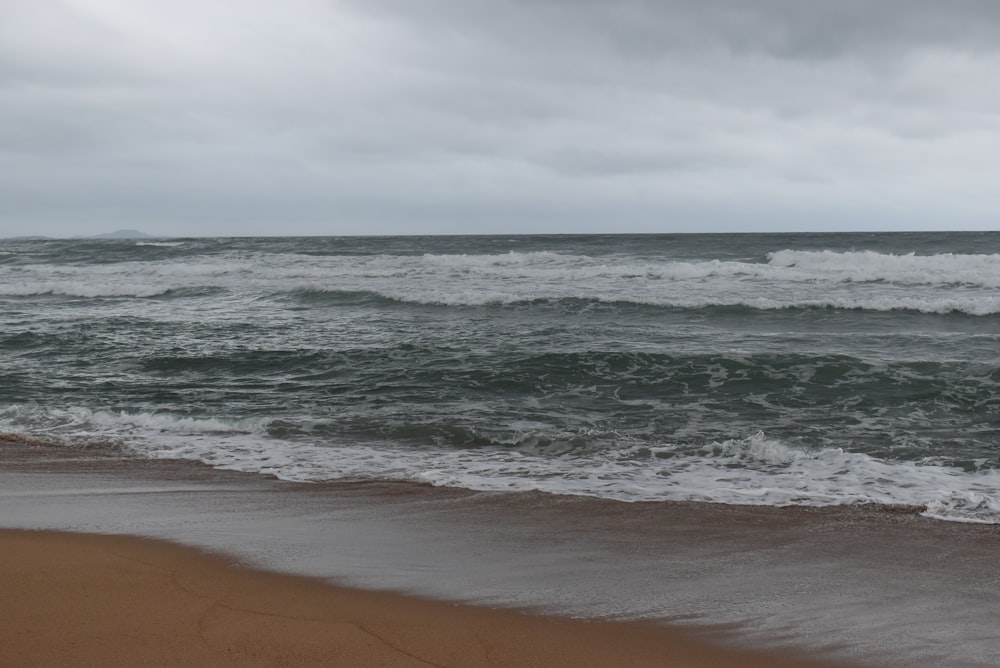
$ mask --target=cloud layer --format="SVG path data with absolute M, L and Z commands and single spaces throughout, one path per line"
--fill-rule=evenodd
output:
M 992 85 L 1000 69 L 1000 5 L 994 2 L 903 1 L 815 3 L 796 0 L 628 0 L 612 3 L 583 0 L 286 0 L 280 3 L 261 0 L 53 0 L 0 4 L 0 235 L 86 233 L 127 226 L 165 234 L 304 234 L 994 228 L 1000 212 L 1000 87 Z

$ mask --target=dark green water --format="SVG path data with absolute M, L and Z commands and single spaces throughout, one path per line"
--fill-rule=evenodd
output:
M 1000 234 L 865 234 L 62 240 L 0 240 L 0 428 L 68 443 L 111 439 L 139 457 L 179 457 L 291 479 L 403 479 L 482 489 L 528 489 L 630 500 L 689 499 L 736 503 L 825 505 L 868 502 L 921 504 L 937 518 L 1000 522 Z

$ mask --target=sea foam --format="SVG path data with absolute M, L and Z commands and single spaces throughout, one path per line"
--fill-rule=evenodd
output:
M 23 297 L 53 295 L 87 298 L 152 298 L 183 290 L 221 290 L 250 297 L 307 292 L 366 293 L 402 303 L 471 307 L 515 305 L 571 300 L 689 309 L 741 307 L 758 310 L 821 309 L 918 312 L 932 314 L 956 313 L 983 316 L 1000 313 L 1000 298 L 991 292 L 1000 285 L 1000 255 L 894 255 L 882 253 L 780 250 L 769 253 L 763 263 L 744 260 L 685 260 L 600 257 L 544 251 L 470 255 L 458 254 L 325 256 L 279 253 L 250 258 L 236 253 L 195 259 L 72 265 L 26 265 L 0 269 L 0 296 Z
M 622 440 L 611 447 L 543 453 L 532 447 L 453 448 L 429 445 L 415 448 L 389 442 L 352 443 L 303 438 L 291 440 L 268 436 L 269 419 L 229 420 L 148 413 L 93 411 L 82 408 L 55 410 L 17 406 L 0 412 L 0 431 L 21 431 L 30 425 L 30 433 L 66 438 L 69 444 L 86 438 L 110 440 L 141 457 L 190 459 L 223 469 L 270 475 L 290 481 L 309 482 L 340 480 L 401 480 L 486 491 L 530 491 L 599 497 L 623 501 L 680 501 L 779 506 L 826 506 L 864 504 L 921 507 L 927 517 L 960 522 L 1000 524 L 1000 469 L 970 472 L 953 467 L 915 462 L 889 461 L 837 448 L 803 449 L 767 437 L 762 431 L 744 438 L 706 442 L 699 450 L 679 449 L 667 442 L 655 446 Z M 517 441 L 532 442 L 531 436 L 523 434 Z

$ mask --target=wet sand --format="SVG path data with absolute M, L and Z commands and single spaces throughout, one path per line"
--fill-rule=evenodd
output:
M 4 640 L 0 645 L 0 664 L 14 666 L 169 666 L 567 666 L 789 667 L 818 665 L 800 658 L 770 652 L 727 649 L 696 641 L 679 632 L 647 625 L 558 619 L 332 586 L 316 580 L 243 568 L 224 557 L 161 541 L 122 536 L 0 530 L 0 619 Z
M 0 442 L 0 527 L 119 534 L 111 539 L 33 532 L 41 540 L 83 540 L 81 555 L 68 559 L 65 545 L 3 568 L 4 573 L 36 573 L 35 584 L 51 581 L 91 602 L 113 585 L 141 582 L 140 591 L 153 591 L 153 582 L 167 588 L 143 597 L 155 611 L 166 598 L 185 598 L 162 573 L 192 568 L 189 604 L 195 619 L 218 621 L 224 638 L 243 637 L 234 651 L 254 652 L 265 619 L 282 622 L 271 629 L 280 652 L 289 616 L 308 620 L 299 637 L 305 649 L 315 647 L 327 626 L 361 624 L 396 643 L 441 633 L 455 637 L 432 642 L 428 650 L 471 654 L 423 654 L 418 644 L 406 650 L 440 665 L 488 665 L 482 653 L 508 643 L 513 654 L 497 665 L 558 665 L 552 657 L 565 656 L 570 665 L 754 665 L 755 657 L 766 657 L 765 665 L 807 665 L 820 659 L 865 666 L 992 666 L 1000 645 L 994 630 L 1000 574 L 995 557 L 1000 544 L 999 528 L 950 524 L 904 512 L 864 509 L 785 509 L 686 504 L 630 504 L 539 494 L 479 493 L 396 483 L 295 484 L 183 462 L 134 460 L 114 448 L 71 449 Z M 69 565 L 93 561 L 97 574 L 125 565 L 115 556 L 139 549 L 141 562 L 160 564 L 125 577 L 101 576 L 87 584 Z M 320 621 L 294 607 L 273 613 L 271 596 L 292 606 L 300 596 L 316 609 L 333 606 Z M 134 643 L 139 654 L 156 634 L 104 626 L 105 633 Z M 207 558 L 173 545 L 126 538 L 123 534 L 160 538 L 233 556 Z M 64 632 L 75 625 L 34 624 L 54 636 L 33 646 L 57 648 Z M 370 623 L 335 607 L 345 599 L 375 614 Z M 53 604 L 52 597 L 39 590 L 24 595 L 40 611 Z M 663 663 L 683 646 L 696 654 L 677 655 L 716 663 Z M 136 604 L 123 589 L 111 611 Z M 103 616 L 89 611 L 76 619 L 99 625 Z M 147 615 L 140 610 L 117 618 L 130 624 Z M 627 663 L 622 645 L 636 646 L 634 663 Z M 306 579 L 269 574 L 253 568 L 310 576 Z M 4 616 L 23 614 L 22 604 L 13 611 L 1 600 Z M 263 598 L 243 600 L 243 589 L 258 591 Z M 473 646 L 447 649 L 461 637 Z M 577 654 L 593 637 L 599 646 Z M 605 621 L 573 622 L 553 615 Z M 492 628 L 505 629 L 498 637 L 482 635 Z M 530 646 L 548 654 L 520 655 Z M 375 658 L 365 665 L 398 665 Z M 40 557 L 62 558 L 59 568 Z M 623 619 L 643 620 L 641 624 L 610 622 Z M 241 623 L 253 633 L 239 637 Z M 210 588 L 226 580 L 225 592 Z M 11 634 L 22 644 L 29 635 Z

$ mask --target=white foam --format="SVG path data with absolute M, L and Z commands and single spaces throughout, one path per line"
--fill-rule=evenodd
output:
M 768 263 L 736 261 L 636 261 L 544 252 L 473 255 L 373 256 L 243 255 L 238 253 L 180 261 L 129 262 L 94 265 L 32 265 L 13 267 L 0 264 L 0 295 L 24 296 L 53 294 L 81 297 L 153 297 L 184 289 L 218 288 L 229 295 L 246 296 L 303 291 L 366 292 L 405 303 L 457 306 L 484 306 L 573 299 L 679 308 L 742 307 L 765 310 L 804 308 L 923 312 L 933 314 L 960 313 L 981 316 L 1000 313 L 1000 296 L 993 293 L 1000 284 L 1000 255 L 889 255 L 870 252 L 844 253 L 779 250 L 770 254 Z
M 266 433 L 268 421 L 207 419 L 158 414 L 91 411 L 81 408 L 46 410 L 14 406 L 0 412 L 0 430 L 59 434 L 117 440 L 146 457 L 191 459 L 224 469 L 267 474 L 292 481 L 320 481 L 342 479 L 395 479 L 489 491 L 509 490 L 592 496 L 627 501 L 695 501 L 730 504 L 824 506 L 875 503 L 926 507 L 925 516 L 951 521 L 1000 524 L 1000 471 L 994 469 L 971 473 L 953 467 L 915 462 L 887 461 L 834 448 L 811 450 L 794 447 L 758 433 L 745 438 L 708 442 L 699 450 L 666 443 L 653 446 L 608 434 L 585 452 L 570 448 L 539 448 L 528 445 L 539 440 L 528 425 L 509 447 L 456 448 L 428 445 L 410 447 L 388 442 L 360 444 L 270 438 Z
M 900 255 L 879 253 L 872 251 L 847 252 L 782 250 L 768 254 L 769 264 L 774 267 L 799 269 L 800 275 L 811 275 L 818 280 L 832 280 L 854 282 L 884 281 L 901 284 L 950 286 L 955 284 L 995 288 L 1000 286 L 1000 254 L 959 254 L 947 253 L 930 255 L 904 254 Z
M 908 311 L 932 314 L 962 313 L 967 315 L 984 316 L 1000 313 L 1000 297 L 976 294 L 967 297 L 951 296 L 894 296 L 874 294 L 870 296 L 860 295 L 822 298 L 794 297 L 789 298 L 724 296 L 705 299 L 674 297 L 659 297 L 655 295 L 635 299 L 634 303 L 678 308 L 699 309 L 709 307 L 746 307 L 759 310 L 816 309 L 866 310 L 879 312 Z M 601 295 L 600 301 L 613 302 L 620 301 L 611 295 Z
M 7 296 L 17 296 L 22 297 L 44 295 L 58 295 L 70 297 L 96 298 L 101 297 L 150 297 L 159 296 L 170 292 L 172 288 L 152 285 L 144 285 L 126 284 L 110 281 L 95 281 L 91 280 L 86 283 L 79 283 L 71 281 L 59 281 L 7 283 L 0 290 L 0 294 Z
M 175 433 L 184 435 L 197 434 L 214 434 L 253 433 L 260 429 L 260 420 L 235 420 L 229 421 L 207 418 L 195 418 L 183 417 L 166 414 L 140 412 L 136 413 L 97 411 L 90 411 L 83 409 L 73 409 L 82 424 L 98 428 L 129 429 L 133 428 L 162 433 Z
M 424 264 L 449 267 L 472 268 L 508 267 L 549 266 L 555 265 L 564 266 L 590 260 L 588 256 L 570 255 L 547 251 L 519 252 L 512 251 L 502 254 L 424 254 L 421 259 Z M 394 256 L 381 256 L 385 258 Z
M 993 493 L 984 492 L 955 490 L 944 492 L 936 499 L 927 504 L 926 516 L 944 520 L 972 523 L 1000 524 L 1000 488 L 994 487 Z
M 81 407 L 55 408 L 44 409 L 40 407 L 14 404 L 0 410 L 0 429 L 10 431 L 27 428 L 34 433 L 52 432 L 83 436 L 88 434 L 115 435 L 120 436 L 166 434 L 190 435 L 195 434 L 241 434 L 259 433 L 263 427 L 260 420 L 246 419 L 229 421 L 210 418 L 193 418 L 162 413 L 96 411 Z

